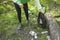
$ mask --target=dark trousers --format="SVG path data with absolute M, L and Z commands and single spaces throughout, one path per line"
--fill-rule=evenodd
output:
M 18 4 L 14 3 L 18 16 L 18 19 L 21 24 L 21 9 Z M 27 21 L 29 21 L 28 16 L 29 16 L 28 11 L 28 6 L 26 2 L 25 4 L 22 5 L 24 5 L 23 9 L 24 9 Z

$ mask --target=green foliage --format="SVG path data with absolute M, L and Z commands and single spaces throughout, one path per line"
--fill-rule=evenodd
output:
M 58 4 L 60 4 L 60 0 L 51 0 L 57 3 Z
M 4 0 L 0 1 L 0 34 L 5 34 L 6 31 L 6 34 L 10 36 L 14 34 L 16 29 L 17 29 L 18 25 L 18 21 L 16 11 L 14 11 L 15 9 L 13 2 L 9 0 L 8 0 Z M 36 15 L 38 15 L 39 10 L 37 9 L 35 4 L 34 1 L 35 0 L 31 0 L 28 4 L 30 5 L 28 5 L 29 7 L 29 11 L 30 9 L 33 13 L 35 15 L 29 15 L 32 17 L 29 19 L 33 20 L 31 19 L 35 20 L 32 22 L 37 23 L 36 19 L 37 20 L 35 17 L 37 16 L 33 16 Z M 51 4 L 51 0 L 40 0 L 41 4 L 45 7 L 46 7 L 46 10 L 50 11 L 48 10 L 52 3 Z M 21 22 L 25 25 L 23 26 L 26 26 L 26 22 L 25 18 L 26 20 L 24 13 L 24 11 L 22 11 L 22 18 L 23 22 Z M 58 14 L 59 16 L 60 14 L 60 12 L 52 11 L 51 10 L 51 14 L 54 16 Z M 38 31 L 39 35 L 42 30 L 43 32 L 43 29 L 39 27 L 41 29 L 36 30 L 37 33 Z M 46 35 L 42 35 L 41 39 L 39 40 L 44 40 L 46 37 Z M 57 4 L 58 2 L 59 4 L 60 0 L 56 0 Z M 34 29 L 35 25 L 37 27 L 34 23 L 33 26 Z M 59 17 L 58 22 L 60 19 Z M 14 38 L 10 39 L 13 40 L 13 39 Z M 16 40 L 18 38 L 14 39 Z M 6 3 L 3 2 L 5 1 Z M 10 2 L 7 2 L 8 1 Z

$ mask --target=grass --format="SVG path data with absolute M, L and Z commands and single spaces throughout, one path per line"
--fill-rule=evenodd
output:
M 2 14 L 0 17 L 0 34 L 2 34 L 2 38 L 0 38 L 0 40 L 8 40 L 6 39 L 15 40 L 23 40 L 25 39 L 18 37 L 20 36 L 16 34 L 16 30 L 18 26 L 19 21 L 18 23 L 18 21 L 16 12 L 12 12 L 14 13 Z M 40 35 L 41 32 L 45 30 L 48 30 L 46 29 L 42 29 L 40 25 L 39 27 L 37 24 L 37 18 L 33 15 L 30 14 L 31 17 L 30 18 L 31 21 L 32 19 L 33 23 L 30 27 L 29 29 L 29 27 L 25 17 L 24 13 L 22 13 L 23 17 L 22 15 L 22 23 L 24 26 L 24 30 L 33 30 L 39 34 L 39 36 L 42 36 L 38 39 L 43 40 L 47 39 L 46 38 L 46 34 L 44 35 Z M 56 18 L 57 21 L 60 22 L 60 18 Z M 55 16 L 57 14 L 51 14 Z M 58 24 L 60 24 L 59 22 Z M 22 35 L 23 35 L 23 34 L 22 33 Z

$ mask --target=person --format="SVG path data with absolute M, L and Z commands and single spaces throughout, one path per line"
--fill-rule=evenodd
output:
M 45 7 L 42 6 L 40 2 L 40 0 L 35 0 L 36 6 L 37 7 L 39 11 L 38 18 L 37 17 L 38 21 L 38 24 L 41 25 L 41 26 L 44 30 L 46 28 L 46 24 L 47 24 L 46 18 L 44 14 L 46 12 Z
M 22 28 L 21 19 L 21 8 L 23 8 L 25 12 L 26 18 L 29 24 L 30 23 L 31 24 L 31 22 L 30 22 L 28 17 L 29 17 L 28 10 L 28 4 L 27 3 L 31 0 L 13 0 L 16 10 L 18 15 L 19 25 L 18 29 L 21 29 Z M 43 12 L 43 10 L 41 4 L 40 5 L 39 0 L 34 0 L 38 9 L 42 12 Z
M 35 0 L 35 4 L 38 9 L 41 13 L 44 13 L 45 11 L 45 7 L 42 6 L 40 2 L 40 0 Z
M 30 22 L 28 16 L 29 18 L 28 9 L 28 4 L 27 3 L 31 0 L 13 0 L 16 10 L 18 15 L 19 25 L 18 29 L 22 29 L 23 27 L 22 28 L 21 17 L 21 8 L 23 8 L 25 12 L 26 20 L 27 18 L 28 24 Z

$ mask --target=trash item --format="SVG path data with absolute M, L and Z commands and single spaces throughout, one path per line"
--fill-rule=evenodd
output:
M 41 32 L 41 34 L 47 34 L 48 32 L 49 31 L 45 31 Z

